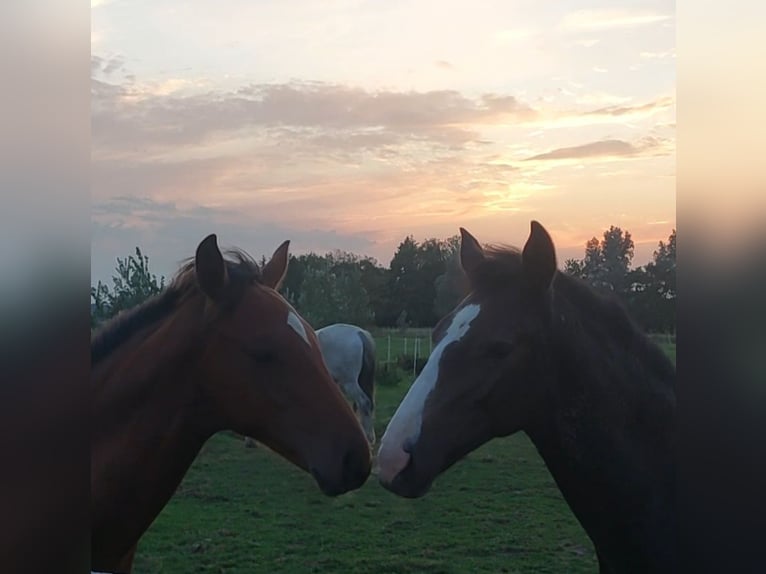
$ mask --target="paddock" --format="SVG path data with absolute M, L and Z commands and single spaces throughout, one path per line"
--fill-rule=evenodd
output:
M 592 543 L 567 506 L 533 444 L 522 434 L 493 441 L 471 454 L 437 480 L 429 495 L 419 500 L 405 500 L 388 494 L 372 476 L 362 488 L 333 500 L 322 495 L 309 477 L 265 448 L 245 449 L 240 438 L 220 432 L 205 445 L 174 496 L 139 543 L 134 570 L 148 574 L 171 574 L 213 572 L 224 574 L 310 572 L 462 573 L 507 572 L 593 573 L 599 570 Z M 413 378 L 410 371 L 397 385 L 377 384 L 376 431 L 381 434 Z M 375 333 L 379 359 L 385 361 L 387 334 Z M 674 359 L 676 346 L 668 342 L 663 346 Z

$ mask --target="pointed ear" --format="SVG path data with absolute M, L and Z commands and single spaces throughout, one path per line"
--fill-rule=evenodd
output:
M 467 277 L 470 279 L 477 266 L 484 260 L 484 251 L 480 244 L 468 231 L 461 227 L 460 230 L 461 237 L 460 256 L 460 264 Z
M 199 245 L 196 251 L 195 260 L 195 271 L 198 283 L 205 294 L 210 298 L 215 300 L 219 297 L 225 286 L 228 280 L 226 269 L 223 257 L 217 245 L 217 237 L 214 233 L 204 239 Z
M 287 272 L 289 248 L 290 241 L 286 240 L 277 248 L 269 261 L 262 270 L 262 280 L 265 285 L 273 289 L 278 290 Z
M 530 234 L 522 253 L 522 261 L 524 274 L 531 287 L 538 291 L 546 291 L 550 286 L 556 271 L 556 258 L 554 245 L 550 236 L 540 223 L 532 220 Z

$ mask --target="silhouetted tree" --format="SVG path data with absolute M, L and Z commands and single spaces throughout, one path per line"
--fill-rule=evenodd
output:
M 630 283 L 629 278 L 630 266 L 634 252 L 634 244 L 630 233 L 612 225 L 604 234 L 600 242 L 595 236 L 586 243 L 585 256 L 581 261 L 571 259 L 566 261 L 565 268 L 568 273 L 582 278 L 598 289 L 606 291 L 611 291 L 623 296 L 627 293 Z
M 623 231 L 618 227 L 612 226 L 604 233 L 601 241 L 594 237 L 586 243 L 585 255 L 582 260 L 570 259 L 565 262 L 565 271 L 575 276 L 581 277 L 599 289 L 616 293 L 631 311 L 632 315 L 647 331 L 658 332 L 669 332 L 675 330 L 676 318 L 675 303 L 676 275 L 676 230 L 672 232 L 667 242 L 660 241 L 652 261 L 641 267 L 630 269 L 635 247 L 629 231 Z
M 307 268 L 304 272 L 300 292 L 295 305 L 307 321 L 316 329 L 335 323 L 342 322 L 351 323 L 365 327 L 371 325 L 373 318 L 367 294 L 360 280 L 360 272 L 358 268 L 344 268 L 334 269 L 330 260 L 325 260 L 324 265 Z
M 417 296 L 418 283 L 417 279 L 418 265 L 418 245 L 412 236 L 408 236 L 400 244 L 391 261 L 387 285 L 388 300 L 385 309 L 386 319 L 395 321 L 400 315 L 402 311 L 407 311 L 407 316 L 412 317 L 411 311 Z
M 135 256 L 131 255 L 123 259 L 117 258 L 116 274 L 112 278 L 112 288 L 98 280 L 96 287 L 91 287 L 91 298 L 92 304 L 91 325 L 94 326 L 101 322 L 114 316 L 121 311 L 134 307 L 162 290 L 165 282 L 164 276 L 159 279 L 149 270 L 149 258 L 141 252 L 140 247 L 135 247 Z
M 445 241 L 445 272 L 435 279 L 436 297 L 434 303 L 434 311 L 437 319 L 447 315 L 460 301 L 466 292 L 466 281 L 459 260 L 460 236 L 453 236 Z
M 311 253 L 292 257 L 280 292 L 317 328 L 333 322 L 349 322 L 361 325 L 431 327 L 464 297 L 467 284 L 459 263 L 459 235 L 442 240 L 431 238 L 419 243 L 409 235 L 399 245 L 387 269 L 373 259 L 344 251 L 336 251 L 322 255 Z M 586 243 L 584 258 L 564 261 L 565 272 L 582 278 L 601 290 L 613 292 L 624 301 L 638 321 L 649 331 L 675 331 L 676 269 L 676 230 L 665 241 L 660 241 L 652 260 L 645 266 L 631 269 L 634 247 L 631 233 L 612 225 L 600 239 L 594 237 Z M 164 287 L 164 278 L 158 279 L 149 271 L 148 259 L 136 247 L 136 255 L 119 260 L 111 289 L 100 282 L 91 289 L 94 323 L 141 302 Z M 266 257 L 260 259 L 261 266 L 266 262 Z
M 454 237 L 444 240 L 429 238 L 419 244 L 409 235 L 399 246 L 391 262 L 388 280 L 388 290 L 389 304 L 387 308 L 386 319 L 397 317 L 404 310 L 413 326 L 422 327 L 433 326 L 441 315 L 434 310 L 437 299 L 445 299 L 442 308 L 455 299 L 446 292 L 453 287 L 448 287 L 445 276 L 449 262 L 459 244 L 459 239 Z M 436 291 L 441 288 L 441 293 Z
M 674 332 L 676 323 L 676 232 L 674 229 L 666 243 L 660 240 L 658 248 L 653 254 L 653 260 L 643 267 L 639 267 L 632 272 L 631 279 L 631 292 L 628 297 L 628 304 L 633 314 L 645 329 L 656 332 Z

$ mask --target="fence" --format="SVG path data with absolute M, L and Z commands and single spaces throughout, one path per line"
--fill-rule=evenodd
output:
M 398 330 L 379 330 L 374 333 L 377 349 L 378 364 L 382 365 L 393 364 L 401 364 L 403 360 L 407 360 L 407 370 L 411 367 L 413 375 L 417 374 L 418 361 L 422 361 L 430 356 L 433 346 L 430 334 L 430 329 L 413 329 L 403 333 Z M 675 333 L 655 333 L 648 336 L 660 344 L 669 345 L 675 345 L 676 341 Z
M 411 364 L 413 376 L 417 371 L 418 361 L 422 361 L 430 356 L 433 346 L 429 330 L 425 329 L 423 333 L 418 332 L 402 334 L 398 332 L 382 332 L 375 335 L 379 365 L 394 364 L 400 364 L 405 357 Z

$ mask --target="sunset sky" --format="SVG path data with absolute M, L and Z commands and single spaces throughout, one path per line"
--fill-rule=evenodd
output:
M 537 219 L 551 232 L 561 259 L 582 256 L 585 242 L 613 224 L 630 230 L 636 243 L 636 263 L 644 263 L 675 226 L 675 3 L 664 1 L 539 2 L 511 0 L 467 2 L 324 0 L 92 1 L 92 280 L 109 280 L 117 257 L 127 256 L 140 245 L 156 274 L 170 275 L 208 233 L 216 232 L 222 246 L 238 245 L 257 257 L 271 253 L 283 239 L 292 239 L 292 253 L 341 249 L 372 256 L 387 266 L 399 242 L 410 233 L 418 239 L 454 236 L 463 225 L 482 242 L 524 243 L 531 219 Z

